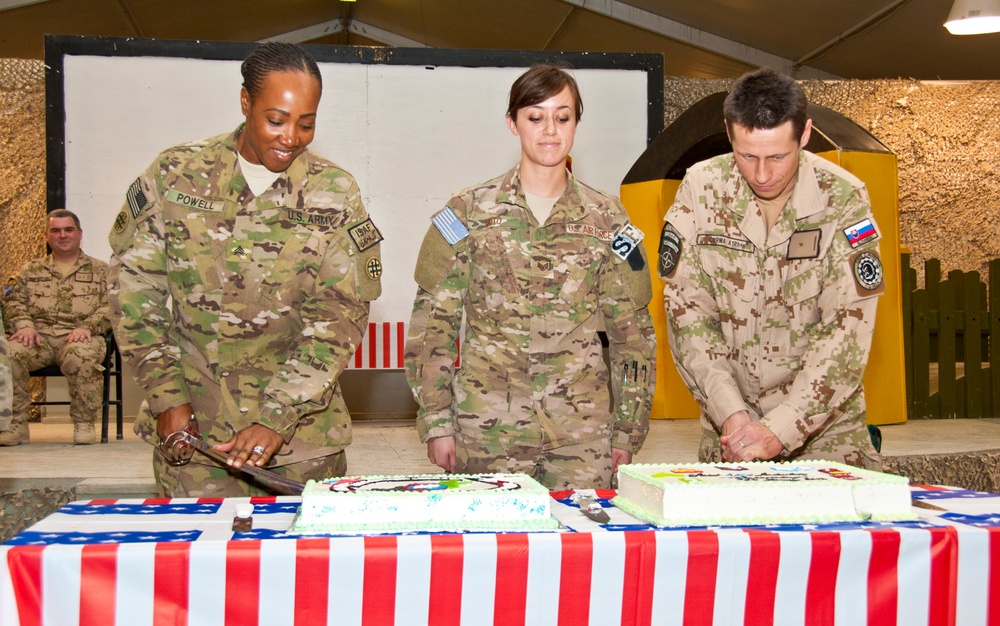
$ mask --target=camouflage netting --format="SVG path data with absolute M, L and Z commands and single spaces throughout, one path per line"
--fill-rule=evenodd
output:
M 3 543 L 75 499 L 75 490 L 70 487 L 31 487 L 8 491 L 0 491 L 0 543 Z
M 899 202 L 901 243 L 912 250 L 912 263 L 922 281 L 922 263 L 929 258 L 941 259 L 943 274 L 954 269 L 980 272 L 986 280 L 988 260 L 1000 257 L 1000 127 L 1000 81 L 955 82 L 925 82 L 910 80 L 848 80 L 840 81 L 803 81 L 809 100 L 839 112 L 861 126 L 896 153 L 899 166 Z M 691 104 L 710 94 L 730 89 L 731 79 L 665 79 L 665 122 L 666 126 Z
M 40 60 L 0 59 L 0 226 L 0 277 L 5 286 L 9 277 L 17 273 L 24 263 L 45 253 L 43 231 L 46 208 L 46 190 L 44 66 Z M 30 390 L 33 398 L 40 399 L 44 393 L 45 379 L 32 379 Z M 38 407 L 31 407 L 31 421 L 39 418 Z
M 19 270 L 22 264 L 45 253 L 42 231 L 45 212 L 46 190 L 44 68 L 42 62 L 36 60 L 0 59 L 0 222 L 3 226 L 0 230 L 0 272 L 4 282 Z

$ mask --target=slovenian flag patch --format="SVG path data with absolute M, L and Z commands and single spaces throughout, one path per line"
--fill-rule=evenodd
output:
M 876 240 L 878 235 L 871 220 L 866 218 L 854 225 L 845 229 L 844 232 L 851 247 L 855 248 L 867 242 Z

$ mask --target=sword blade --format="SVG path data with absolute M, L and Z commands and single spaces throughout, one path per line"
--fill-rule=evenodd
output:
M 282 495 L 296 495 L 301 494 L 304 488 L 304 484 L 282 476 L 272 471 L 263 469 L 245 462 L 238 468 L 227 464 L 228 455 L 212 448 L 206 442 L 186 431 L 180 431 L 180 436 L 186 444 L 230 470 L 237 470 L 254 477 L 261 484 L 277 494 Z

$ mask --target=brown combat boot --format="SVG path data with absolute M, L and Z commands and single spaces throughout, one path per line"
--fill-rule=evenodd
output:
M 74 445 L 88 445 L 96 442 L 96 437 L 93 423 L 89 422 L 78 422 L 74 424 Z
M 12 421 L 7 429 L 0 431 L 0 446 L 13 446 L 29 442 L 29 429 L 27 423 L 23 421 Z

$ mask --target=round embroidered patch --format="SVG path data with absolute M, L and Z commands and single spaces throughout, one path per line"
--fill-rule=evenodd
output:
M 121 234 L 126 228 L 128 226 L 129 220 L 128 214 L 123 210 L 116 216 L 113 227 L 116 234 Z
M 881 285 L 883 278 L 883 269 L 880 260 L 876 254 L 870 251 L 866 251 L 859 254 L 855 259 L 853 268 L 856 280 L 861 287 L 868 290 L 873 290 L 877 288 Z
M 373 280 L 377 280 L 382 275 L 382 267 L 378 258 L 370 258 L 366 264 L 366 274 Z

